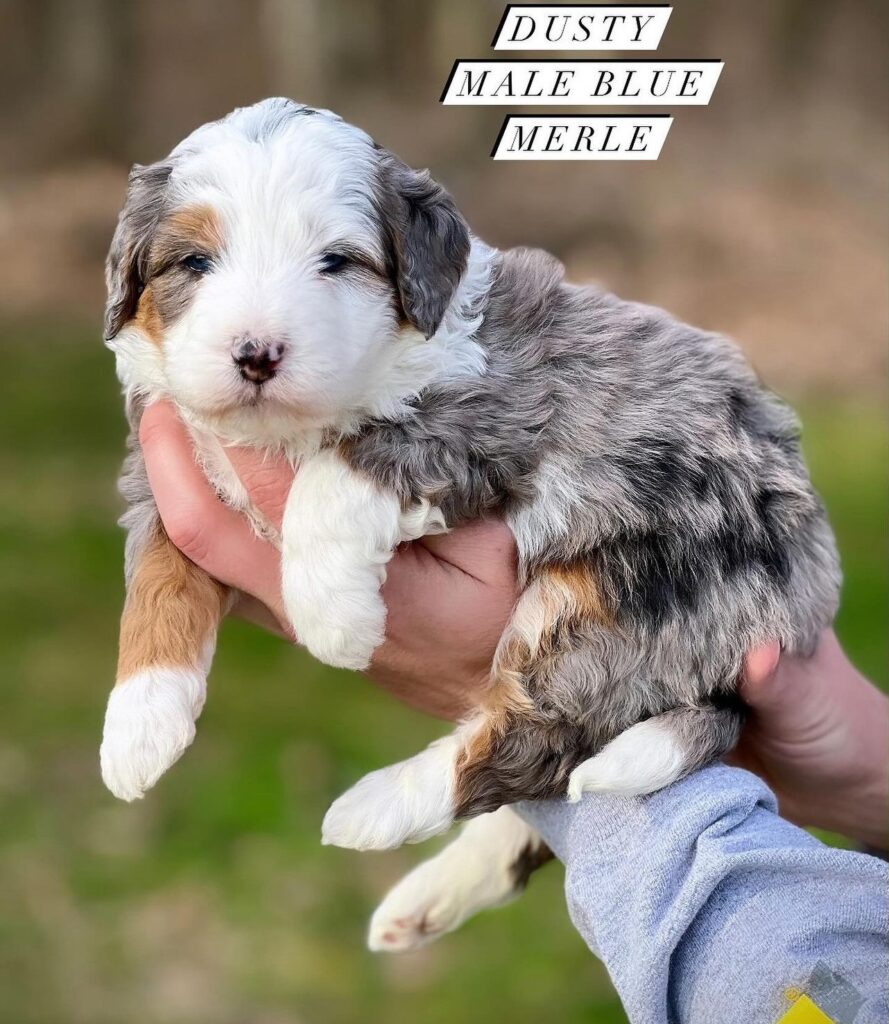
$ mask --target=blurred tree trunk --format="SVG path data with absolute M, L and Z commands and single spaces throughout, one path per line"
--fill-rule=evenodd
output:
M 390 89 L 400 92 L 406 89 L 413 91 L 424 89 L 430 80 L 429 55 L 432 49 L 433 28 L 436 4 L 419 2 L 415 0 L 377 0 L 378 18 L 382 27 L 382 41 L 388 51 L 383 66 L 389 68 L 388 82 Z

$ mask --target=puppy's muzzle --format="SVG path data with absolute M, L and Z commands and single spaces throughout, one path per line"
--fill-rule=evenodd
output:
M 245 334 L 235 339 L 232 348 L 232 357 L 243 379 L 255 384 L 261 385 L 274 377 L 282 361 L 286 347 L 284 342 L 268 339 L 258 339 Z

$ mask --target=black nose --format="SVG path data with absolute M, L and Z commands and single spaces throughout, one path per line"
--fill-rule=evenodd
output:
M 235 339 L 232 349 L 233 359 L 244 379 L 260 385 L 274 377 L 281 362 L 285 351 L 285 343 L 275 340 L 259 339 L 249 336 L 241 336 Z

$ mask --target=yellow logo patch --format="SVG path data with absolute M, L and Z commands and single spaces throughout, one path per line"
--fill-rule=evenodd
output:
M 806 995 L 800 995 L 790 1008 L 779 1020 L 776 1024 L 836 1024 L 833 1020 L 829 1017 Z

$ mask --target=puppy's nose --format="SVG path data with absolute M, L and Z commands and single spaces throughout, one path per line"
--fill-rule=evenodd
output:
M 235 339 L 232 349 L 233 359 L 244 379 L 260 385 L 274 377 L 282 360 L 286 346 L 283 342 L 269 339 L 259 339 L 246 335 Z

